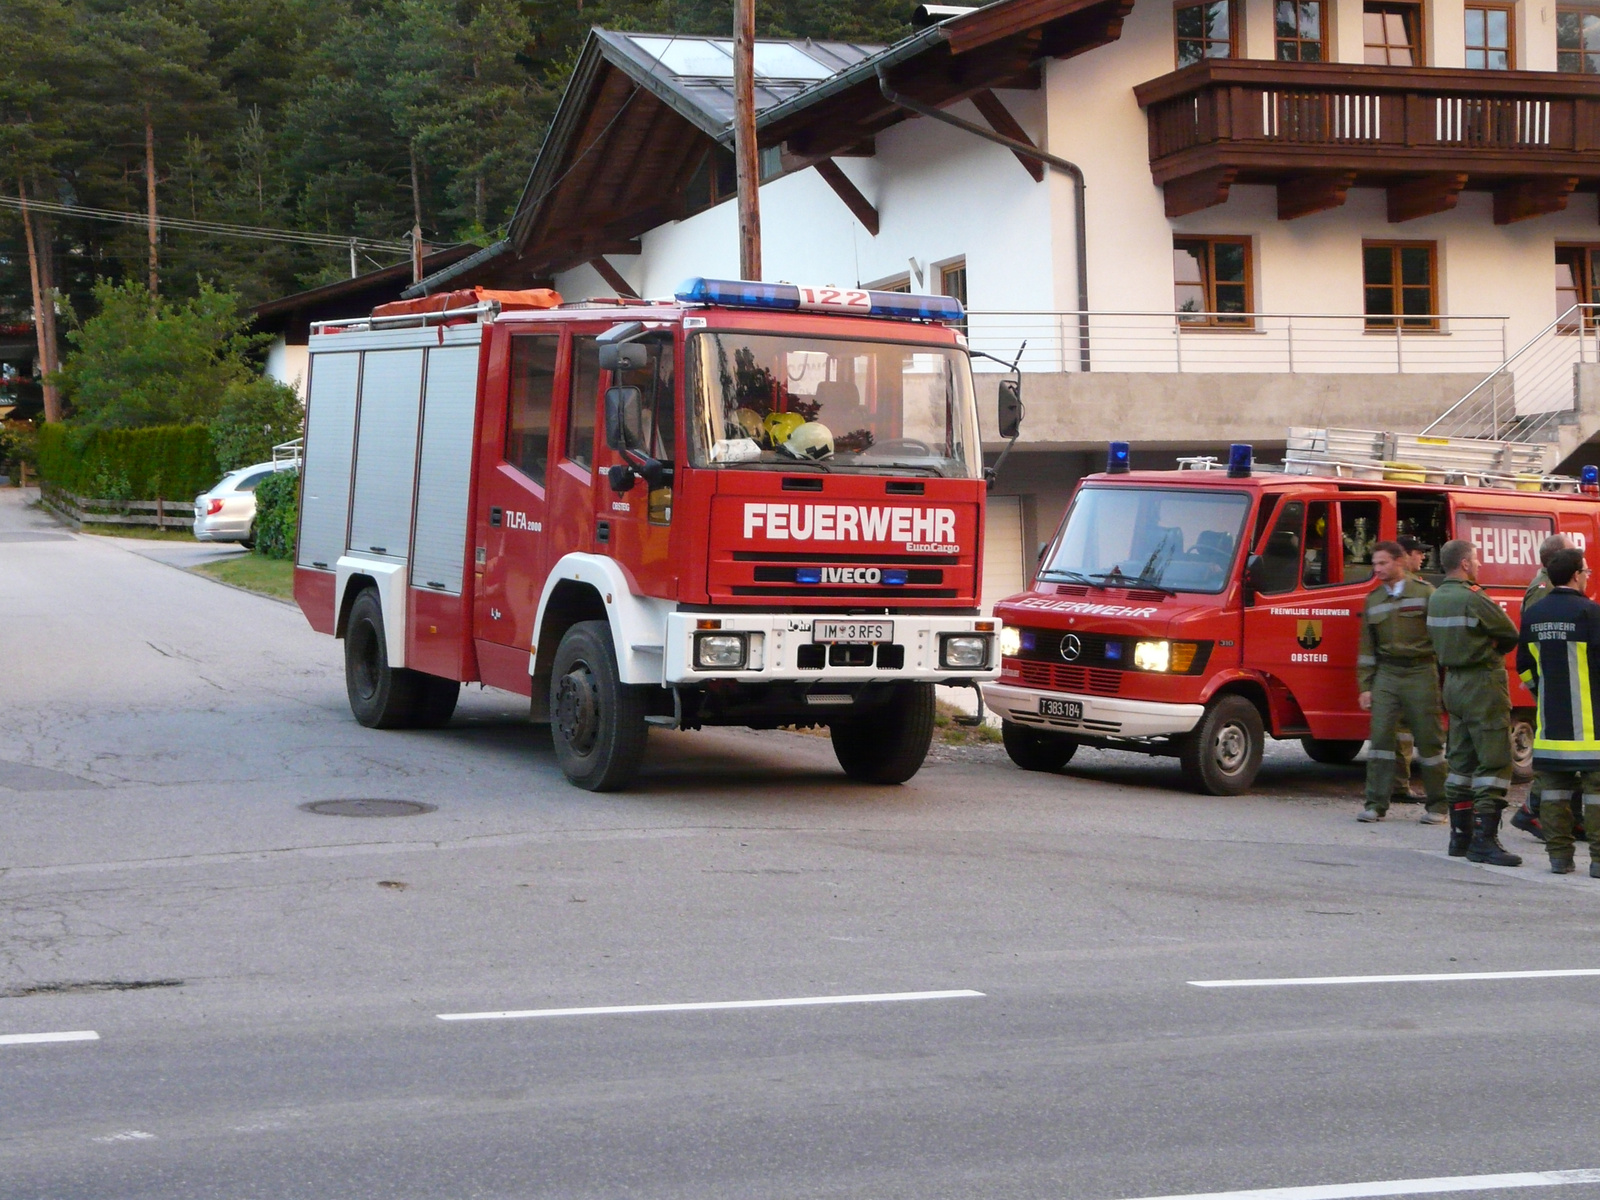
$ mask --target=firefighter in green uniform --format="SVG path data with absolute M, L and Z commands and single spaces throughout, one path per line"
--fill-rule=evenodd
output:
M 1451 804 L 1449 854 L 1495 865 L 1518 866 L 1522 860 L 1499 844 L 1498 831 L 1511 776 L 1509 693 L 1503 656 L 1518 644 L 1518 630 L 1501 608 L 1476 585 L 1478 562 L 1475 548 L 1468 541 L 1452 540 L 1441 547 L 1440 556 L 1446 578 L 1428 602 L 1427 626 L 1440 663 L 1446 670 L 1443 692 L 1444 707 L 1450 718 L 1446 795 Z
M 1380 584 L 1367 596 L 1362 616 L 1357 667 L 1359 704 L 1371 712 L 1365 806 L 1357 820 L 1368 822 L 1383 820 L 1391 799 L 1397 763 L 1397 728 L 1402 720 L 1414 737 L 1427 803 L 1423 823 L 1438 823 L 1447 807 L 1445 795 L 1446 756 L 1443 751 L 1437 662 L 1426 619 L 1432 586 L 1406 573 L 1406 553 L 1398 543 L 1385 541 L 1374 546 L 1372 553 L 1373 576 Z
M 1583 594 L 1590 575 L 1580 550 L 1564 548 L 1544 564 L 1552 589 L 1547 597 L 1524 611 L 1517 663 L 1522 679 L 1538 698 L 1538 716 L 1532 756 L 1545 801 L 1542 818 L 1552 873 L 1564 874 L 1574 871 L 1574 818 L 1571 801 L 1579 797 L 1587 818 L 1591 876 L 1600 878 L 1600 733 L 1594 725 L 1600 702 L 1600 607 Z
M 1395 766 L 1392 802 L 1411 802 L 1414 798 L 1410 791 L 1411 769 L 1415 746 L 1410 730 L 1402 719 L 1397 726 L 1395 745 Z M 1401 535 L 1394 540 L 1404 552 L 1402 562 L 1407 574 L 1420 579 L 1426 562 L 1427 547 L 1420 539 L 1409 535 Z M 1443 823 L 1446 818 L 1441 812 L 1427 807 L 1420 819 L 1425 824 Z M 1433 588 L 1429 585 L 1430 595 Z
M 1571 541 L 1566 535 L 1558 533 L 1545 538 L 1539 548 L 1541 567 L 1530 582 L 1525 592 L 1521 612 L 1525 615 L 1531 607 L 1549 595 L 1555 589 L 1548 576 L 1548 569 L 1554 555 L 1560 551 L 1571 548 Z M 1510 821 L 1513 826 L 1541 840 L 1545 837 L 1539 819 L 1541 800 L 1541 787 L 1536 776 L 1525 804 L 1514 813 Z M 1575 815 L 1581 817 L 1581 812 Z

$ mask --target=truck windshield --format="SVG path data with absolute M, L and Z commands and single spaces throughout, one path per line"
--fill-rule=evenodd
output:
M 1247 494 L 1232 492 L 1092 486 L 1080 490 L 1069 511 L 1061 539 L 1038 577 L 1044 581 L 1081 583 L 1099 587 L 1147 587 L 1175 592 L 1218 593 L 1227 583 L 1250 502 Z
M 970 363 L 965 353 L 953 347 L 718 331 L 698 333 L 689 344 L 692 454 L 695 466 L 743 469 L 774 468 L 929 475 L 976 479 L 982 472 Z

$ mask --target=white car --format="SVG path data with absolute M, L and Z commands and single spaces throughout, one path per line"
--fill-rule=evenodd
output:
M 255 487 L 275 471 L 298 469 L 299 460 L 281 460 L 247 466 L 228 473 L 214 487 L 196 497 L 193 530 L 196 540 L 216 542 L 238 542 L 248 547 L 254 544 L 256 506 Z

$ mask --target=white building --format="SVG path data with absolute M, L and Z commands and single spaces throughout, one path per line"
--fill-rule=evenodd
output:
M 1473 391 L 1439 431 L 1547 438 L 1552 465 L 1571 458 L 1599 427 L 1570 364 L 1600 358 L 1590 322 L 1550 323 L 1600 283 L 1600 5 L 1551 0 L 1003 0 L 926 27 L 893 47 L 770 41 L 757 46 L 764 278 L 952 293 L 966 301 L 973 346 L 1009 357 L 1026 337 L 1028 424 L 996 492 L 989 598 L 1020 585 L 1035 545 L 1055 526 L 1075 478 L 1098 468 L 1107 439 L 1130 440 L 1141 465 L 1248 439 L 1269 450 L 1291 423 L 1419 431 Z M 413 293 L 477 284 L 524 286 L 550 280 L 565 296 L 670 295 L 687 276 L 736 277 L 738 264 L 730 153 L 731 59 L 725 40 L 596 31 L 586 45 L 506 240 L 424 280 Z M 983 135 L 996 132 L 1023 144 L 1018 152 Z M 1513 357 L 1497 384 L 1477 388 Z

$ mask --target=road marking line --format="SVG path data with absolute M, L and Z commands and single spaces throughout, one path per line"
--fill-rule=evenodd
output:
M 1385 983 L 1484 981 L 1522 979 L 1600 976 L 1600 968 L 1590 969 L 1571 969 L 1384 975 L 1215 980 L 1189 980 L 1189 985 L 1204 988 L 1234 988 L 1343 985 Z
M 1554 1186 L 1582 1183 L 1600 1182 L 1600 1168 L 1362 1182 L 1358 1183 L 1258 1189 L 1142 1198 L 1142 1200 L 1356 1200 L 1362 1198 Z
M 45 1033 L 0 1035 L 0 1045 L 11 1045 L 91 1041 L 100 1040 L 96 1031 L 85 1030 L 81 1031 L 49 1032 Z
M 724 1010 L 879 1003 L 984 997 L 982 992 L 964 989 L 958 990 L 805 997 L 778 999 L 546 1009 L 437 1014 L 437 1019 L 448 1021 L 490 1020 Z

